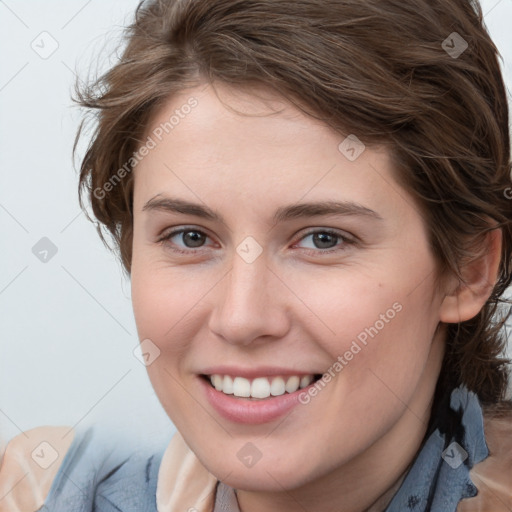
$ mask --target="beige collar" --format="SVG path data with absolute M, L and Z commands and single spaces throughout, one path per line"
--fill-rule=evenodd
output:
M 213 512 L 217 479 L 203 465 L 187 445 L 178 431 L 173 437 L 163 456 L 158 476 L 156 499 L 158 512 L 184 512 L 188 511 L 201 512 Z

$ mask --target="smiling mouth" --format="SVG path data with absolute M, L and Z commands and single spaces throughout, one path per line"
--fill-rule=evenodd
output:
M 259 377 L 252 379 L 236 376 L 215 374 L 213 375 L 201 375 L 210 385 L 218 391 L 226 395 L 230 395 L 237 398 L 241 398 L 258 400 L 290 394 L 307 387 L 321 378 L 322 374 L 280 376 L 264 377 Z

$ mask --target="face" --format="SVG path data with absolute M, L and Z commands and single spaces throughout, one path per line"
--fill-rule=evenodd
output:
M 437 329 L 443 299 L 434 282 L 435 263 L 429 249 L 424 222 L 412 197 L 396 182 L 390 157 L 385 149 L 364 147 L 301 113 L 284 99 L 256 89 L 235 91 L 224 85 L 202 86 L 175 94 L 153 117 L 145 138 L 148 151 L 135 168 L 132 297 L 139 337 L 150 348 L 149 376 L 165 410 L 196 455 L 215 476 L 240 489 L 259 490 L 294 489 L 325 478 L 374 454 L 399 453 L 406 435 L 420 442 L 444 351 Z

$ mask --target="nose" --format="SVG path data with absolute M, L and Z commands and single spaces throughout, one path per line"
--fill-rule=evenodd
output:
M 209 319 L 209 327 L 212 332 L 221 337 L 227 342 L 232 344 L 245 345 L 270 341 L 271 339 L 283 337 L 288 331 L 290 327 L 289 309 L 287 289 L 277 276 L 275 271 L 270 268 L 263 254 L 252 263 L 248 263 L 236 254 L 233 258 L 232 268 L 216 287 L 216 295 L 213 309 Z

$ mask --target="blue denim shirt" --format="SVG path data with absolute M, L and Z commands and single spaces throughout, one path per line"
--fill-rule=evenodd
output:
M 461 387 L 454 390 L 439 403 L 433 414 L 425 440 L 403 482 L 384 512 L 455 512 L 459 501 L 477 495 L 477 490 L 469 476 L 469 469 L 489 455 L 484 435 L 482 410 L 476 395 Z M 108 443 L 95 439 L 97 434 L 92 428 L 84 432 L 78 432 L 57 474 L 45 504 L 40 512 L 156 512 L 156 489 L 159 465 L 166 447 L 152 454 L 139 451 L 135 453 L 123 453 L 109 448 Z M 234 490 L 224 484 L 218 483 L 214 512 L 240 512 Z

